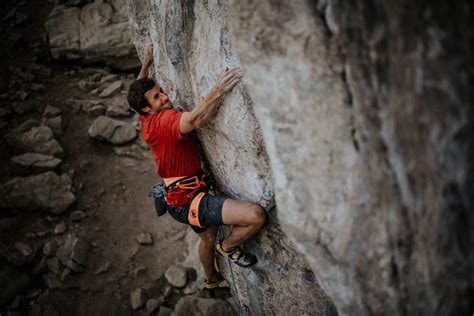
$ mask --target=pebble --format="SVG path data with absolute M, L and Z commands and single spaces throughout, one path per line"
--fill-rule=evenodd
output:
M 60 222 L 62 223 L 57 224 L 54 229 L 54 233 L 57 234 L 62 234 L 67 231 L 67 226 L 64 222 Z
M 27 232 L 25 235 L 26 238 L 31 239 L 35 239 L 37 235 L 35 234 L 37 233 L 31 232 Z
M 43 116 L 47 118 L 51 118 L 56 116 L 60 114 L 61 114 L 61 109 L 50 105 L 47 105 L 43 113 Z
M 60 280 L 64 282 L 69 275 L 71 274 L 71 270 L 67 267 L 66 267 L 61 274 L 60 279 Z
M 132 309 L 137 310 L 144 306 L 146 302 L 146 296 L 144 290 L 140 288 L 138 288 L 131 292 L 130 296 L 130 300 Z
M 33 248 L 28 244 L 21 242 L 16 242 L 14 246 L 22 255 L 26 257 L 30 256 L 33 252 Z
M 150 233 L 141 232 L 136 238 L 137 242 L 141 245 L 150 245 L 153 243 L 152 236 Z
M 97 269 L 95 273 L 96 275 L 104 272 L 108 271 L 108 270 L 110 266 L 110 262 L 107 261 L 107 262 L 103 264 Z
M 146 303 L 146 308 L 148 313 L 150 313 L 150 314 L 154 312 L 158 309 L 159 305 L 160 305 L 158 300 L 156 299 L 149 299 Z
M 105 106 L 98 104 L 99 105 L 95 105 L 88 109 L 88 114 L 93 117 L 96 117 L 104 114 L 106 111 L 107 110 Z
M 70 220 L 73 221 L 78 221 L 82 220 L 85 216 L 85 215 L 82 211 L 78 210 L 75 210 L 77 211 L 73 211 L 70 215 Z
M 56 250 L 53 244 L 53 242 L 49 241 L 45 243 L 43 247 L 43 255 L 47 257 L 52 255 L 55 251 Z
M 61 273 L 60 268 L 60 264 L 58 258 L 53 256 L 54 257 L 48 257 L 50 258 L 46 259 L 46 264 L 49 270 L 50 271 L 57 275 L 58 275 Z
M 185 267 L 178 265 L 173 265 L 169 267 L 165 273 L 165 277 L 168 282 L 173 286 L 179 288 L 183 287 L 186 285 L 187 281 L 187 271 Z

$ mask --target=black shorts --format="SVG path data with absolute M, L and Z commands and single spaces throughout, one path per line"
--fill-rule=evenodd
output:
M 189 208 L 190 204 L 183 206 L 178 208 L 168 209 L 168 212 L 176 221 L 190 225 L 191 227 L 196 233 L 201 233 L 205 231 L 209 226 L 218 225 L 222 225 L 222 210 L 224 202 L 227 198 L 220 196 L 213 196 L 208 193 L 206 193 L 199 203 L 199 210 L 198 215 L 200 224 L 205 227 L 202 228 L 195 226 L 189 224 L 188 217 Z

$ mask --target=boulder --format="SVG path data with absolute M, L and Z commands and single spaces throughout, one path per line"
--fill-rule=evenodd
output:
M 42 125 L 40 126 L 34 126 L 30 129 L 21 133 L 22 127 L 12 130 L 7 136 L 7 140 L 9 144 L 23 150 L 27 151 L 31 151 L 42 154 L 56 156 L 63 156 L 64 154 L 62 147 L 54 137 L 54 134 L 51 128 L 47 126 Z
M 231 197 L 257 203 L 266 208 L 269 219 L 264 229 L 244 246 L 259 257 L 259 264 L 250 269 L 235 268 L 236 286 L 242 305 L 252 314 L 339 314 L 344 315 L 397 314 L 470 314 L 473 257 L 466 237 L 472 229 L 473 189 L 472 107 L 468 97 L 472 83 L 472 61 L 469 52 L 471 20 L 467 11 L 472 5 L 466 0 L 448 6 L 438 2 L 414 3 L 408 7 L 399 2 L 362 1 L 210 1 L 172 2 L 129 0 L 129 12 L 132 37 L 141 57 L 147 39 L 151 38 L 155 47 L 153 77 L 183 109 L 190 110 L 209 92 L 222 68 L 241 65 L 245 72 L 242 81 L 224 100 L 215 118 L 198 133 L 209 167 L 223 193 Z
M 27 257 L 31 255 L 34 251 L 32 247 L 28 244 L 21 242 L 16 242 L 14 246 L 23 256 Z
M 99 95 L 100 98 L 106 98 L 114 96 L 117 93 L 121 91 L 122 87 L 122 83 L 121 79 L 110 84 L 104 89 L 102 91 Z
M 54 106 L 48 105 L 47 105 L 43 113 L 43 117 L 46 118 L 52 118 L 57 116 L 61 114 L 62 112 L 62 110 L 61 109 Z
M 89 133 L 90 137 L 101 140 L 107 141 L 115 145 L 117 145 L 129 142 L 135 139 L 137 135 L 137 131 L 131 124 L 116 120 L 110 118 L 106 116 L 100 116 L 95 119 L 93 123 L 89 129 Z
M 221 299 L 211 298 L 202 298 L 195 296 L 184 296 L 177 302 L 174 311 L 176 316 L 201 315 L 238 315 L 238 314 L 227 301 Z
M 88 114 L 93 117 L 101 116 L 101 115 L 105 114 L 106 110 L 106 107 L 102 105 L 98 104 L 91 107 L 87 110 Z
M 137 242 L 141 245 L 151 245 L 153 242 L 152 235 L 149 233 L 141 232 L 136 238 Z
M 53 230 L 54 234 L 60 235 L 61 234 L 65 233 L 67 230 L 67 225 L 63 222 L 56 224 Z
M 13 163 L 23 168 L 29 169 L 48 170 L 53 170 L 57 168 L 61 164 L 62 160 L 53 156 L 40 154 L 36 153 L 27 153 L 22 155 L 16 156 L 11 159 Z
M 45 27 L 48 37 L 50 48 L 53 58 L 67 57 L 72 58 L 80 51 L 81 44 L 80 43 L 80 30 L 81 22 L 80 24 L 81 9 L 76 7 L 67 7 L 64 5 L 59 5 L 54 7 L 45 23 Z
M 58 248 L 56 252 L 56 256 L 60 260 L 62 264 L 66 266 L 73 271 L 78 272 L 83 272 L 85 269 L 89 250 L 89 246 L 88 242 L 84 239 L 73 234 L 69 234 L 66 239 L 64 243 Z
M 181 288 L 185 286 L 187 282 L 187 269 L 184 267 L 180 265 L 176 264 L 171 266 L 166 270 L 165 275 L 166 280 L 173 286 L 179 288 Z
M 50 171 L 42 174 L 32 176 L 15 178 L 0 186 L 0 207 L 5 208 L 13 208 L 27 211 L 42 210 L 47 210 L 54 214 L 60 214 L 67 210 L 67 208 L 75 202 L 75 197 L 71 190 L 71 180 L 66 173 L 60 176 Z
M 147 312 L 150 314 L 154 313 L 160 306 L 159 300 L 155 299 L 149 299 L 148 301 L 147 299 L 146 306 Z
M 61 273 L 60 267 L 60 263 L 58 258 L 54 256 L 52 256 L 46 259 L 46 264 L 49 270 L 50 271 L 55 274 L 58 275 L 62 274 Z
M 84 212 L 83 212 L 79 210 L 74 210 L 76 211 L 71 212 L 70 216 L 70 220 L 73 221 L 78 221 L 82 220 L 85 216 Z
M 63 122 L 62 117 L 63 116 L 59 115 L 51 118 L 43 118 L 43 124 L 46 126 L 50 127 L 55 137 L 62 136 L 63 134 Z
M 126 1 L 116 0 L 111 4 L 99 0 L 80 7 L 69 7 L 62 4 L 56 5 L 51 12 L 45 24 L 45 28 L 48 35 L 49 45 L 54 59 L 64 58 L 89 62 L 102 62 L 112 67 L 122 70 L 129 70 L 141 66 L 130 38 L 126 16 L 127 6 Z M 83 3 L 86 1 L 75 1 Z
M 53 240 L 54 241 L 49 241 L 44 244 L 43 247 L 42 251 L 44 256 L 47 257 L 51 256 L 52 254 L 56 252 L 57 246 L 56 242 Z
M 116 96 L 109 99 L 104 102 L 107 106 L 107 110 L 106 115 L 108 116 L 115 117 L 113 116 L 122 117 L 126 117 L 130 116 L 131 112 L 130 113 L 130 108 L 126 99 L 123 95 L 116 95 Z

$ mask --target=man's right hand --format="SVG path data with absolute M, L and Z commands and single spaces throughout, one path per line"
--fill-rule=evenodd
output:
M 218 78 L 218 83 L 217 81 L 216 87 L 224 94 L 226 94 L 231 91 L 234 86 L 239 82 L 243 74 L 243 72 L 240 67 L 236 67 L 234 68 L 225 68 L 221 73 Z

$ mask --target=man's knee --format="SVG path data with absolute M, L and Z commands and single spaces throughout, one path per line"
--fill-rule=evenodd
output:
M 266 214 L 263 208 L 260 206 L 256 204 L 253 204 L 251 210 L 252 223 L 253 225 L 261 227 L 265 223 L 266 215 Z

